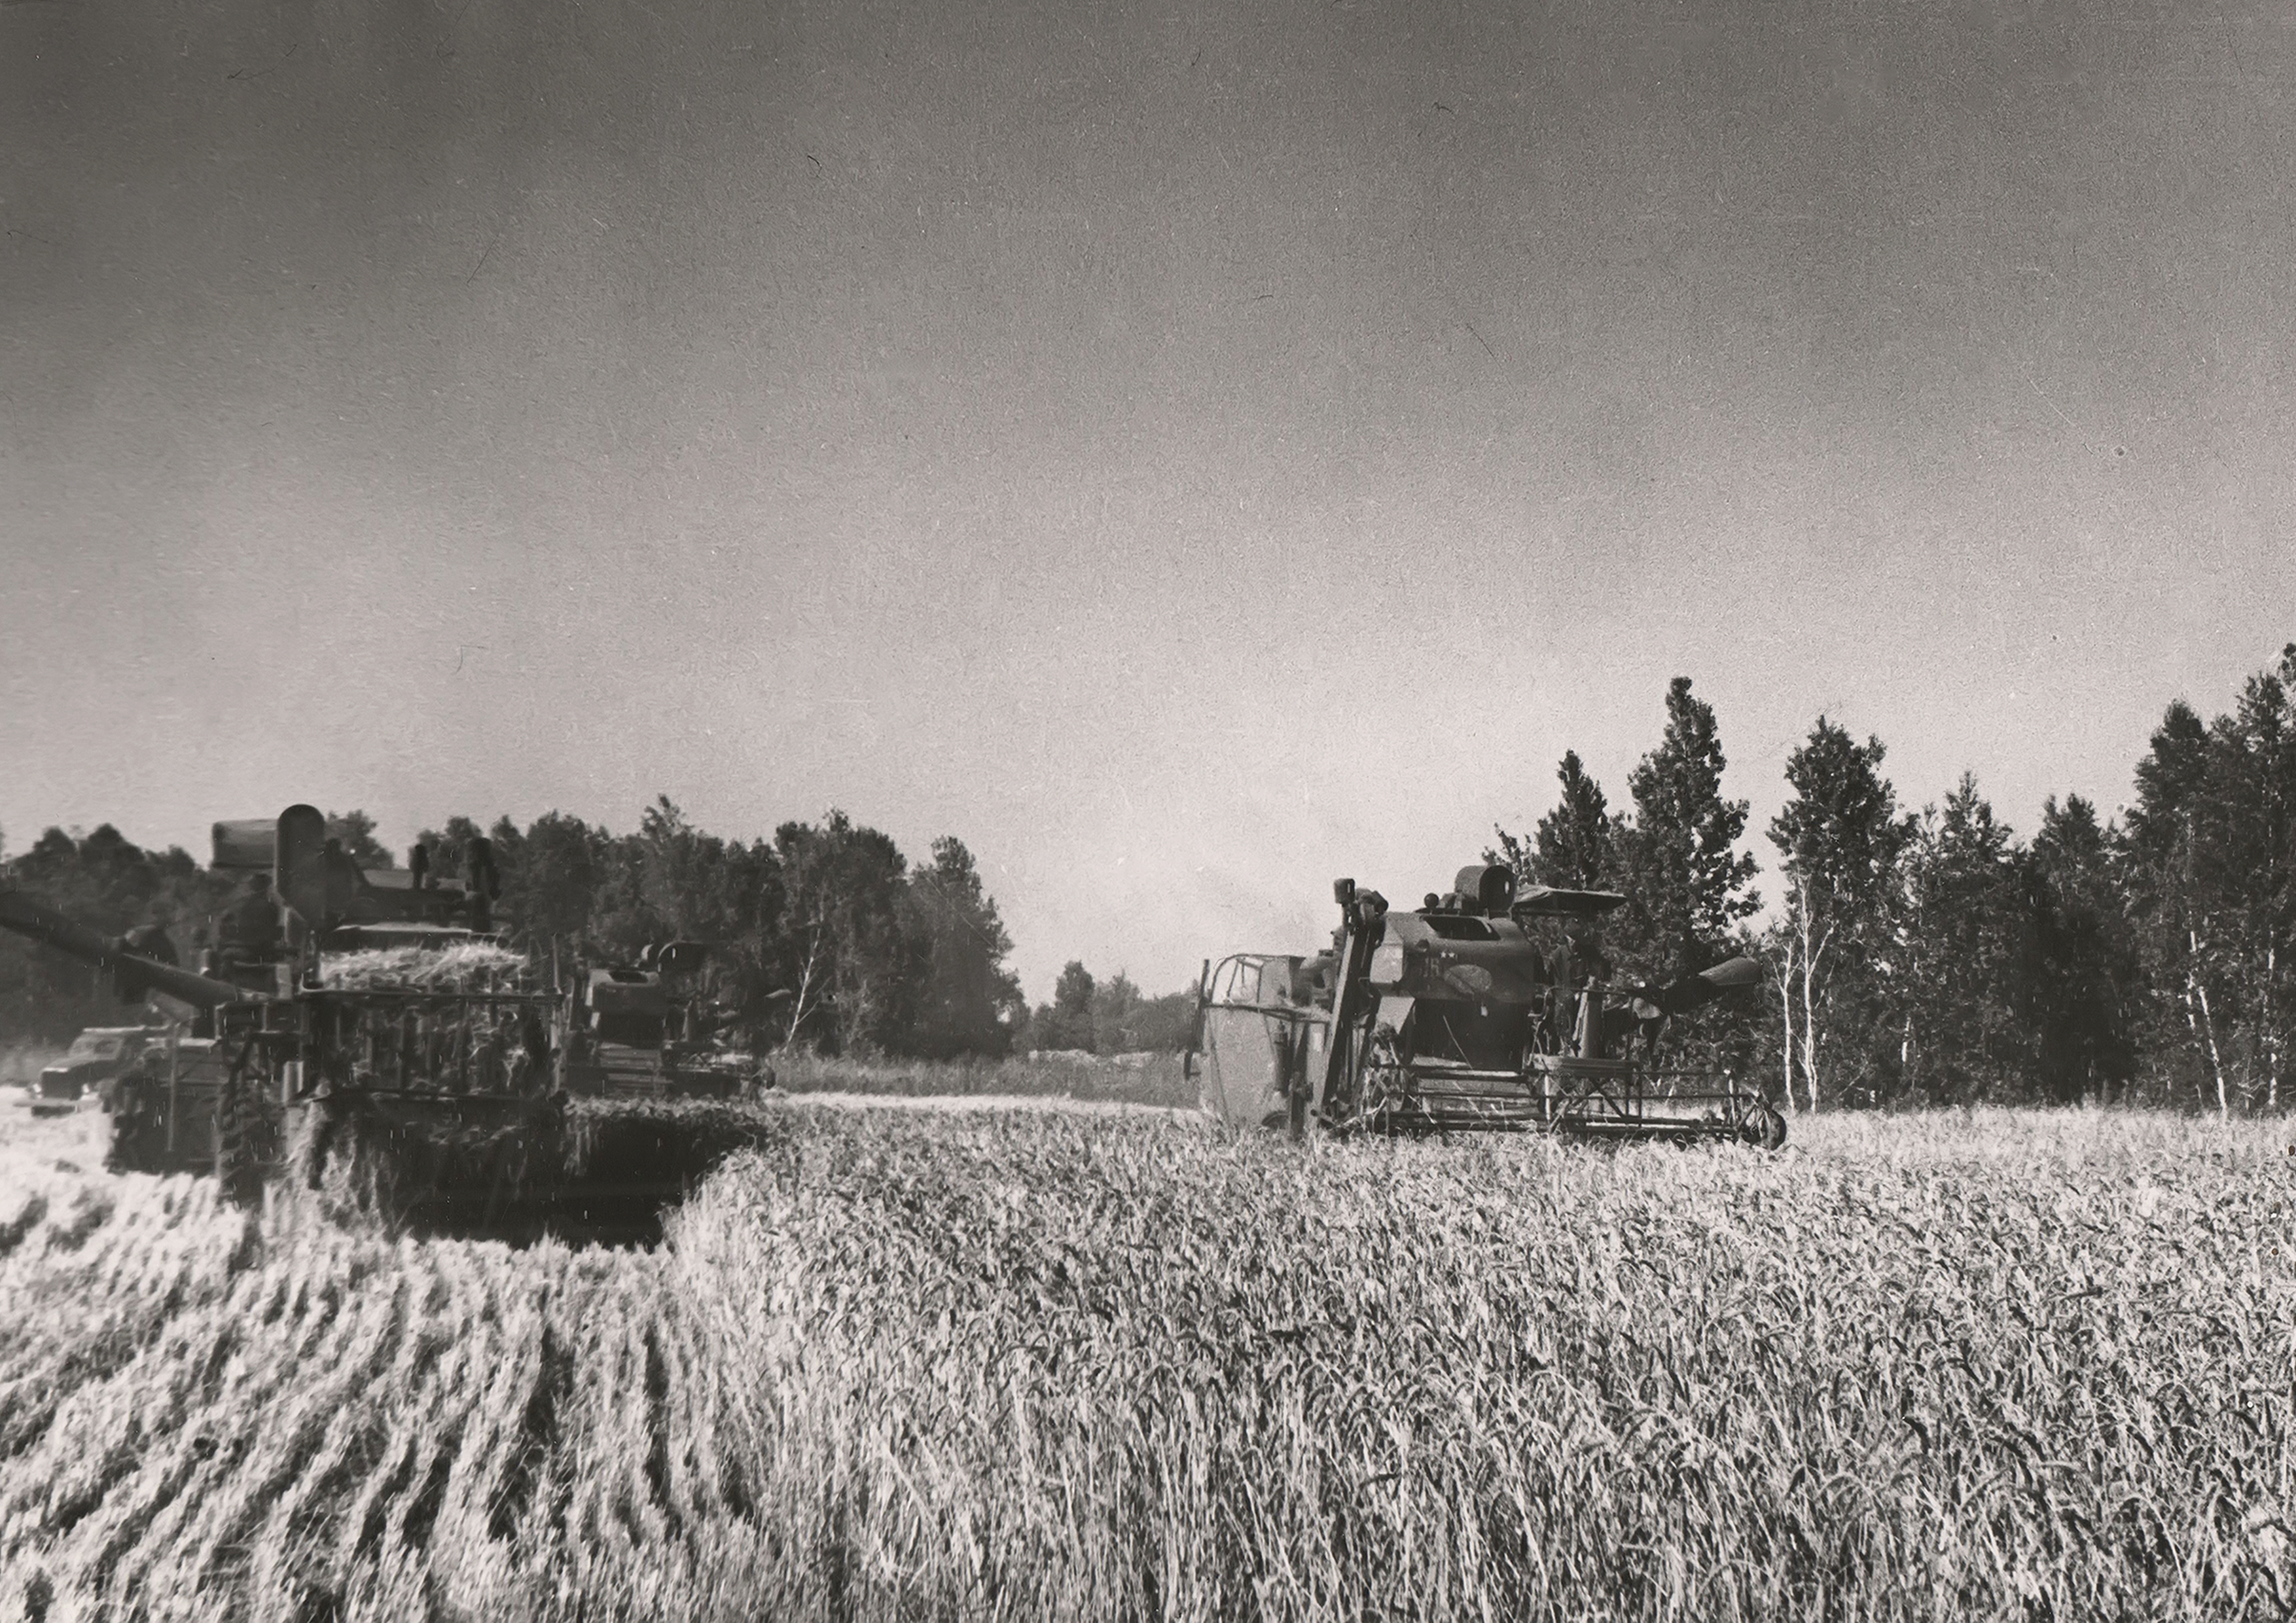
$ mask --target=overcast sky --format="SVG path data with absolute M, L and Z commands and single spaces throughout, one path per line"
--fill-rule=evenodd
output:
M 6 0 L 0 12 L 0 828 L 15 851 L 55 823 L 204 850 L 208 824 L 301 800 L 371 810 L 395 847 L 451 814 L 570 812 L 626 831 L 657 792 L 736 837 L 841 807 L 920 856 L 944 832 L 974 849 L 1038 998 L 1070 956 L 1165 990 L 1226 949 L 1301 948 L 1327 930 L 1335 874 L 1413 898 L 1551 803 L 1555 758 L 1576 746 L 1613 794 L 1658 734 L 1669 676 L 1710 700 L 1757 836 L 1783 798 L 1782 763 L 1820 711 L 1884 740 L 1901 797 L 1934 801 L 1966 767 L 2021 831 L 2051 792 L 2121 805 L 2151 726 L 2179 693 L 2212 715 L 2296 633 L 2290 317 L 2296 298 L 2296 39 L 2284 7 L 1831 4 L 882 4 L 696 0 Z

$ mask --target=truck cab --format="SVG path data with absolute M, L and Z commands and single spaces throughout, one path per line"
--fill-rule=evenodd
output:
M 166 1030 L 142 1027 L 86 1028 L 75 1039 L 60 1062 L 45 1068 L 38 1076 L 37 1094 L 43 1102 L 68 1102 L 78 1100 L 122 1072 L 139 1057 L 152 1042 L 165 1042 Z

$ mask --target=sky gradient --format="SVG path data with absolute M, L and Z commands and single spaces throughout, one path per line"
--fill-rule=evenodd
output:
M 1028 4 L 6 0 L 0 11 L 0 831 L 15 851 L 53 823 L 204 850 L 207 824 L 304 799 L 374 813 L 393 846 L 452 814 L 572 812 L 622 832 L 661 792 L 712 831 L 747 838 L 840 806 L 919 856 L 944 832 L 974 849 L 1037 999 L 1068 957 L 1166 990 L 1224 950 L 1301 947 L 1326 931 L 1335 874 L 1413 897 L 1546 807 L 1567 746 L 1620 799 L 1677 672 L 1713 703 L 1764 866 L 1784 759 L 1820 711 L 1883 741 L 1903 799 L 1937 800 L 1965 767 L 2023 832 L 2051 792 L 2121 805 L 2150 729 L 2178 694 L 2212 715 L 2296 633 L 2290 313 L 2296 310 L 2296 31 L 2279 11 L 2043 5 Z

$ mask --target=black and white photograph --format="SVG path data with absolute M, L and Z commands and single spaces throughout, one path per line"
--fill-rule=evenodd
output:
M 0 1623 L 638 1623 L 654 1619 L 2265 1623 L 2296 1610 L 2296 9 L 2238 0 L 0 0 Z

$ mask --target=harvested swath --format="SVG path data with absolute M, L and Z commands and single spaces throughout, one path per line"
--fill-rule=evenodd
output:
M 514 981 L 527 965 L 523 955 L 490 943 L 465 942 L 444 948 L 406 947 L 365 950 L 331 957 L 321 963 L 321 981 L 328 988 L 348 990 L 423 990 L 443 992 L 469 992 L 488 989 Z
M 658 1242 L 665 1210 L 681 1201 L 709 1170 L 736 1150 L 769 1147 L 788 1135 L 783 1113 L 709 1102 L 469 1098 L 447 1095 L 378 1102 L 354 1092 L 322 1102 L 306 1114 L 292 1155 L 299 1176 L 339 1218 L 377 1223 L 396 1234 L 484 1236 L 525 1244 L 548 1233 L 570 1241 L 624 1244 Z

